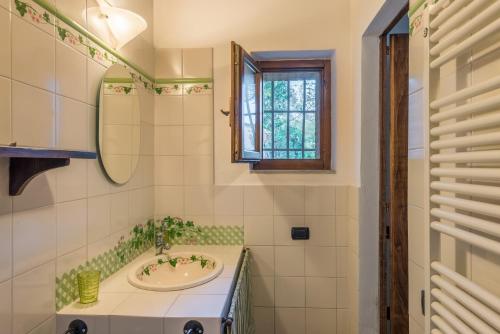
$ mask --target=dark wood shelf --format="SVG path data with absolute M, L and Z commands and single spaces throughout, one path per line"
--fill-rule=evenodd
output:
M 12 196 L 20 195 L 31 180 L 38 175 L 48 170 L 70 165 L 70 159 L 96 159 L 98 155 L 94 152 L 47 149 L 9 146 L 0 146 L 0 158 L 10 158 L 9 175 L 9 194 Z

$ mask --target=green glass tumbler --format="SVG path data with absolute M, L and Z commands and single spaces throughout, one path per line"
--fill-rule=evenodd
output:
M 80 304 L 86 304 L 96 302 L 98 298 L 99 285 L 100 281 L 100 271 L 83 271 L 77 275 L 78 286 L 80 299 Z

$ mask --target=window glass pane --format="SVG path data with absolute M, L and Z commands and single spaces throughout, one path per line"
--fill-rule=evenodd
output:
M 287 111 L 288 109 L 288 81 L 278 80 L 280 81 L 274 81 L 274 110 L 277 111 Z
M 263 116 L 263 148 L 266 149 L 272 149 L 272 135 L 273 131 L 272 126 L 272 120 L 273 114 L 268 112 L 265 112 Z
M 264 111 L 271 111 L 272 109 L 273 104 L 272 97 L 272 81 L 264 81 L 263 86 L 263 105 Z
M 290 111 L 300 111 L 304 110 L 304 81 L 302 80 L 293 80 L 291 81 L 290 82 Z
M 288 72 L 263 72 L 263 100 L 264 108 L 262 132 L 263 138 L 264 159 L 319 159 L 319 126 L 320 100 L 319 96 L 320 80 L 319 72 L 309 71 L 292 71 Z
M 245 63 L 244 72 L 242 100 L 242 123 L 243 135 L 242 142 L 244 151 L 255 151 L 255 134 L 256 128 L 255 129 L 256 106 L 256 80 L 255 71 L 247 64 Z
M 289 154 L 289 159 L 303 159 L 302 152 L 303 151 L 290 151 Z
M 303 113 L 294 112 L 289 114 L 290 119 L 289 130 L 289 149 L 302 149 L 303 131 Z
M 305 96 L 306 94 L 305 109 L 307 111 L 315 111 L 316 109 L 316 98 L 317 100 L 316 91 L 316 80 L 306 80 L 306 89 Z
M 304 141 L 304 149 L 315 149 L 316 147 L 316 114 L 314 113 L 306 113 L 305 116 L 305 120 Z
M 289 158 L 287 156 L 287 151 L 274 151 L 274 159 L 285 159 Z
M 288 114 L 286 113 L 274 113 L 274 149 L 286 149 L 287 147 L 287 118 Z
M 317 159 L 318 157 L 316 151 L 305 151 L 304 154 L 304 159 Z

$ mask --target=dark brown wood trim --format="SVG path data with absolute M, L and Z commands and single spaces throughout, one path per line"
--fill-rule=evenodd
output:
M 257 63 L 262 72 L 285 71 L 317 70 L 321 73 L 322 81 L 321 107 L 320 118 L 320 159 L 314 160 L 262 160 L 253 164 L 251 169 L 258 170 L 331 170 L 331 138 L 332 134 L 331 113 L 331 61 L 327 59 L 317 59 L 313 60 L 295 60 L 273 61 L 261 61 Z
M 408 299 L 408 219 L 407 215 L 408 169 L 408 104 L 409 38 L 408 34 L 390 36 L 391 44 L 390 56 L 391 66 L 390 86 L 391 110 L 391 135 L 390 140 L 391 144 L 390 157 L 390 191 L 391 249 L 391 278 L 392 282 L 391 295 L 391 333 L 399 333 L 404 334 L 409 332 Z
M 388 154 L 386 147 L 387 119 L 385 109 L 387 105 L 386 96 L 387 93 L 386 88 L 386 61 L 387 57 L 386 52 L 386 36 L 384 35 L 379 38 L 379 117 L 379 141 L 380 153 L 379 162 L 380 166 L 379 189 L 379 276 L 379 328 L 381 334 L 387 334 L 387 309 L 388 305 L 386 297 L 387 291 L 387 276 L 386 274 L 387 262 L 385 254 L 386 234 L 385 218 L 388 213 L 388 204 L 386 188 L 385 186 L 387 181 L 385 172 L 388 167 L 386 163 Z

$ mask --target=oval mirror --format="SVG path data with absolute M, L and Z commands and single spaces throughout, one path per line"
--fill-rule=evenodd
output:
M 124 184 L 129 181 L 135 170 L 139 159 L 140 143 L 140 110 L 138 92 L 130 72 L 126 68 L 121 65 L 115 64 L 107 70 L 101 83 L 99 99 L 97 123 L 98 142 L 98 152 L 101 164 L 106 174 L 111 181 L 117 184 Z

